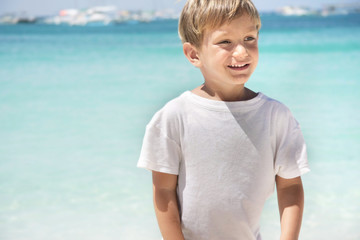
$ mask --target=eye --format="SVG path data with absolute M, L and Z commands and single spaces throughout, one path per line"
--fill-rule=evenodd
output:
M 220 41 L 219 44 L 228 44 L 232 43 L 228 40 L 223 40 L 225 41 Z
M 253 41 L 257 38 L 250 36 L 248 37 L 247 38 L 246 36 L 245 41 Z

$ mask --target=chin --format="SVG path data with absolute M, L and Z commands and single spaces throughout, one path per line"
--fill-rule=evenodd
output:
M 248 83 L 249 78 L 236 78 L 238 79 L 233 79 L 232 83 L 235 85 L 244 85 L 247 81 Z

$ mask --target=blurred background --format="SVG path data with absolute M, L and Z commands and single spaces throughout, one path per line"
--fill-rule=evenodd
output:
M 177 32 L 177 19 L 185 1 L 167 0 L 136 0 L 132 1 L 114 0 L 68 0 L 56 1 L 34 0 L 0 0 L 0 240 L 83 239 L 157 240 L 161 238 L 152 206 L 151 172 L 136 168 L 145 127 L 155 112 L 171 99 L 203 83 L 201 73 L 189 64 L 183 55 Z M 305 0 L 298 3 L 288 0 L 277 1 L 253 0 L 261 13 L 263 25 L 259 39 L 260 59 L 257 69 L 247 85 L 251 89 L 282 101 L 290 108 L 301 125 L 307 145 L 311 172 L 303 176 L 306 198 L 301 239 L 334 239 L 351 240 L 360 239 L 360 67 L 360 1 L 329 0 L 315 1 Z M 267 202 L 262 217 L 262 235 L 265 240 L 279 239 L 280 229 L 275 193 Z

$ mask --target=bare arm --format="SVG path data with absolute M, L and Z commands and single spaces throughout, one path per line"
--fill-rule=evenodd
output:
M 278 201 L 280 215 L 281 227 L 281 240 L 296 240 L 298 239 L 301 226 L 302 217 L 304 205 L 304 195 L 302 183 L 301 178 L 299 177 L 291 179 L 286 179 L 276 176 L 276 181 Z
M 168 174 L 152 171 L 153 180 L 153 184 L 154 206 L 160 230 L 164 240 L 185 240 L 182 233 L 180 219 L 178 206 L 176 189 L 177 183 L 177 175 Z

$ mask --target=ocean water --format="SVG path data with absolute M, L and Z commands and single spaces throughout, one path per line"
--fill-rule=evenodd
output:
M 203 83 L 201 74 L 185 60 L 177 37 L 177 21 L 163 21 L 144 24 L 126 24 L 102 27 L 82 27 L 31 25 L 0 26 L 0 240 L 87 239 L 156 240 L 160 237 L 152 205 L 150 172 L 136 168 L 145 126 L 155 112 L 169 100 Z M 284 102 L 290 108 L 301 125 L 308 147 L 311 172 L 303 176 L 306 199 L 302 230 L 300 239 L 335 239 L 350 240 L 360 239 L 360 67 L 360 15 L 321 17 L 284 17 L 264 15 L 260 39 L 260 60 L 256 71 L 248 83 L 248 87 Z M 262 235 L 265 240 L 279 239 L 280 229 L 275 193 L 266 204 L 262 217 Z

